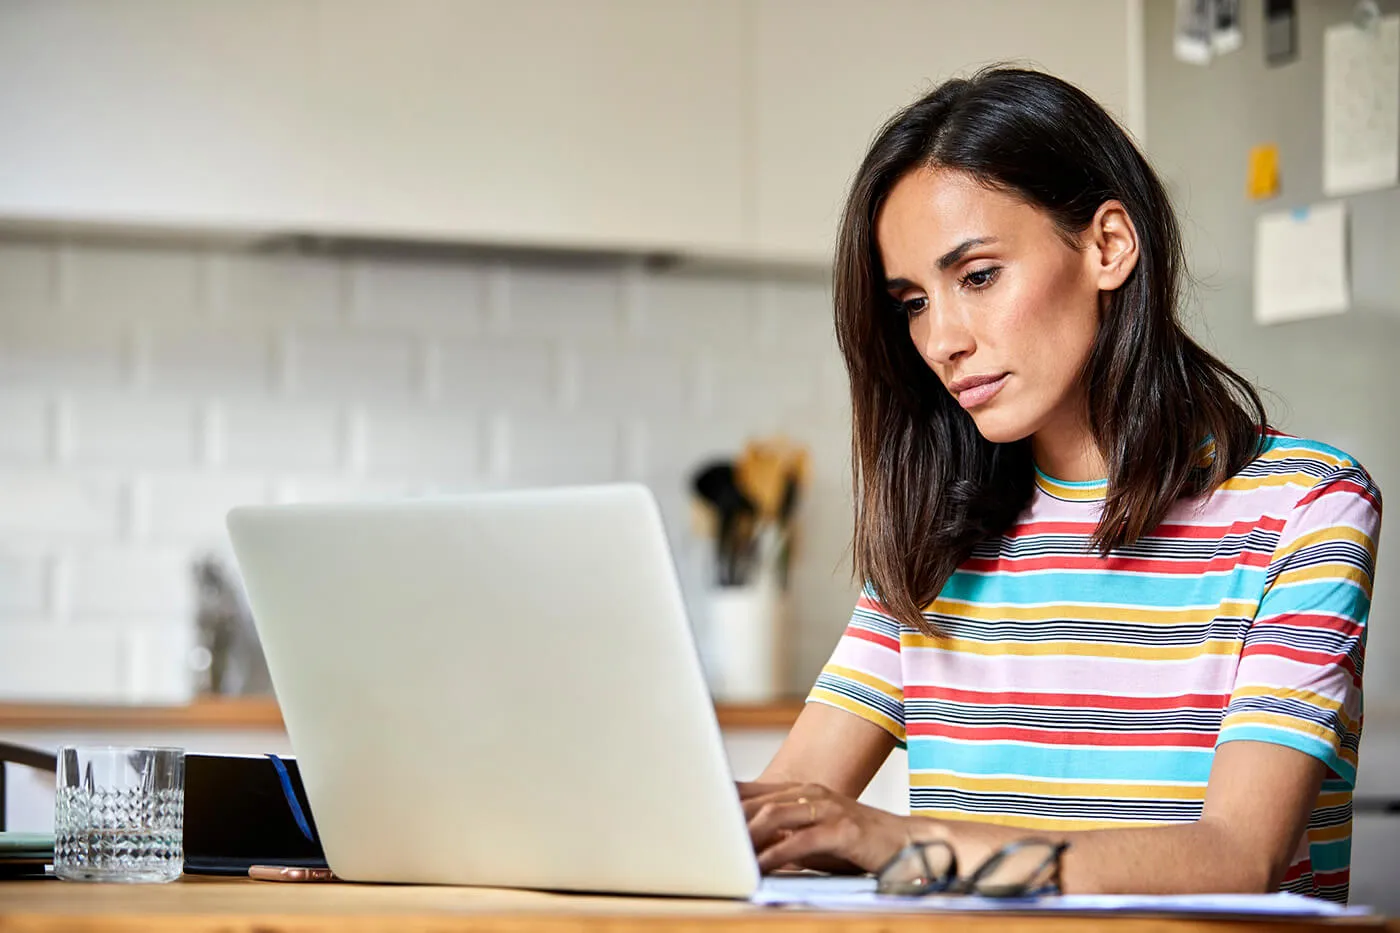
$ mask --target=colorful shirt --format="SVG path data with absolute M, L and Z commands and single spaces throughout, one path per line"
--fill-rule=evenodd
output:
M 1325 761 L 1329 770 L 1282 888 L 1343 901 L 1348 889 L 1352 795 L 1362 721 L 1362 662 L 1380 522 L 1381 493 L 1357 461 L 1329 445 L 1270 433 L 1259 456 L 1210 495 L 1177 503 L 1151 535 L 1102 557 L 1091 544 L 1107 482 L 1064 483 L 1039 473 L 1033 500 L 1006 534 L 978 545 L 924 612 L 937 637 L 897 623 L 868 588 L 808 699 L 850 711 L 888 730 L 908 751 L 911 813 L 935 817 L 976 819 L 1035 830 L 1078 830 L 1193 821 L 1199 817 L 1215 748 L 1226 741 L 1249 740 L 1285 745 Z

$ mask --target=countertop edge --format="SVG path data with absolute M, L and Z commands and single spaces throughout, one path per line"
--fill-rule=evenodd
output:
M 10 731 L 36 731 L 78 729 L 155 729 L 246 730 L 283 729 L 283 721 L 275 700 L 269 697 L 228 697 L 198 700 L 186 705 L 111 705 L 28 702 L 0 702 L 0 734 Z M 717 704 L 716 711 L 722 729 L 750 731 L 788 730 L 803 706 L 799 699 L 788 699 L 764 704 Z

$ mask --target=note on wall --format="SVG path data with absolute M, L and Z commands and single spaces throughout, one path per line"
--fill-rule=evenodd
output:
M 1380 18 L 1365 28 L 1349 23 L 1327 28 L 1324 43 L 1324 192 L 1336 196 L 1393 185 L 1400 181 L 1400 14 Z
M 1346 206 L 1344 202 L 1331 202 L 1293 210 L 1263 214 L 1257 220 L 1255 245 L 1254 314 L 1256 322 L 1266 324 L 1344 313 L 1349 305 L 1346 241 Z

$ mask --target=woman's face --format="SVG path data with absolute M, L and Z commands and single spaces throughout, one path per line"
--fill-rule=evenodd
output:
M 1136 238 L 1120 204 L 1108 201 L 1082 236 L 1079 250 L 1068 244 L 1049 216 L 1015 197 L 983 186 L 964 172 L 924 168 L 907 174 L 892 188 L 877 218 L 876 233 L 889 294 L 908 321 L 908 332 L 918 352 L 988 440 L 1004 444 L 1047 430 L 1083 430 L 1086 411 L 1080 377 L 1097 334 L 1101 291 L 1121 285 L 1136 258 Z

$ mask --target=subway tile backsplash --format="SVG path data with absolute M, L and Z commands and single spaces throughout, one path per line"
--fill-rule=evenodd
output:
M 782 431 L 811 447 L 816 473 L 802 510 L 804 526 L 792 597 L 798 630 L 791 689 L 804 690 L 843 626 L 856 590 L 849 578 L 848 420 L 844 378 L 834 344 L 827 282 L 818 278 L 685 272 L 540 259 L 485 260 L 268 255 L 216 248 L 0 240 L 0 657 L 0 698 L 179 702 L 190 695 L 185 661 L 192 639 L 192 560 L 210 551 L 227 553 L 222 516 L 233 504 L 426 495 L 528 485 L 636 480 L 652 486 L 661 503 L 698 634 L 703 644 L 707 554 L 690 530 L 689 473 L 704 457 L 733 453 L 751 435 Z

